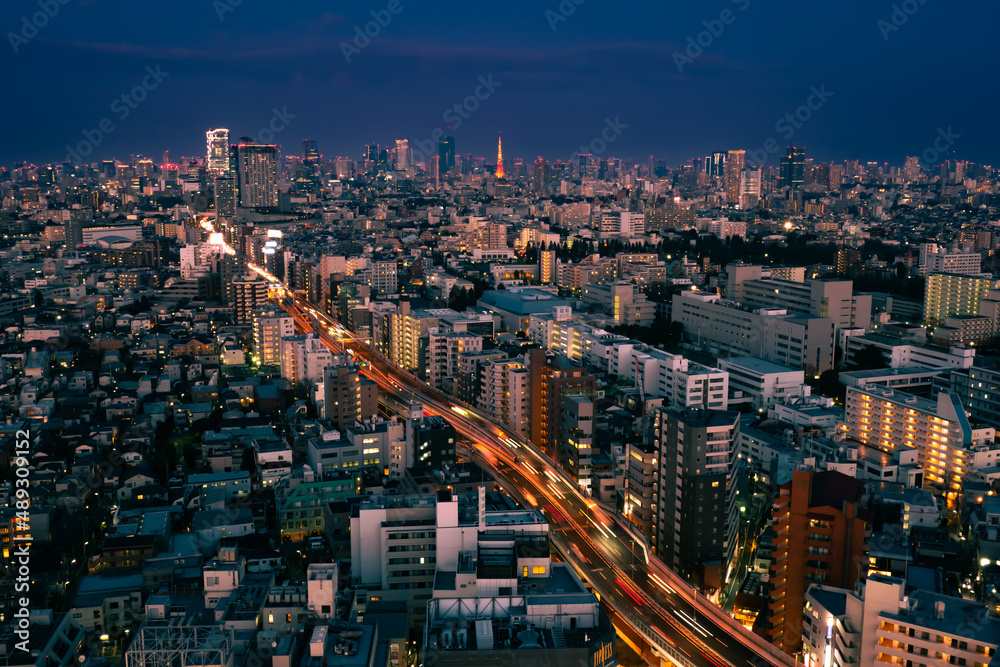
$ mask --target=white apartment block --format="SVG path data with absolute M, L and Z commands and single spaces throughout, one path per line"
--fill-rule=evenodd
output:
M 376 261 L 371 263 L 367 273 L 367 281 L 371 289 L 373 295 L 382 296 L 396 293 L 398 289 L 397 262 L 393 260 L 391 261 Z
M 742 294 L 741 301 L 749 306 L 759 308 L 779 308 L 790 312 L 832 318 L 838 328 L 868 328 L 871 323 L 871 295 L 853 295 L 853 282 L 848 280 L 808 280 L 803 283 L 777 278 L 763 278 L 754 280 L 746 280 L 741 287 Z
M 640 344 L 627 343 L 615 346 L 609 359 L 609 373 L 635 380 L 637 387 L 641 388 L 647 398 L 664 398 L 663 406 L 680 409 L 701 407 L 714 410 L 728 410 L 729 386 L 729 374 L 724 371 L 693 362 L 680 355 L 672 354 Z
M 719 359 L 720 370 L 728 372 L 730 390 L 734 392 L 739 391 L 752 398 L 754 408 L 759 410 L 766 409 L 777 403 L 782 403 L 793 398 L 806 397 L 811 393 L 809 386 L 805 384 L 804 370 L 792 368 L 754 357 L 741 357 Z
M 981 448 L 992 449 L 996 430 L 992 427 L 974 428 L 970 425 L 964 408 L 955 394 L 940 391 L 935 402 L 900 391 L 873 385 L 861 385 L 847 388 L 843 430 L 854 440 L 891 454 L 902 449 L 917 448 L 918 462 L 925 472 L 925 485 L 953 497 L 960 494 L 964 481 L 977 478 L 974 453 Z
M 282 338 L 295 336 L 294 319 L 280 310 L 259 310 L 254 312 L 252 320 L 254 344 L 254 354 L 259 365 L 281 365 Z
M 988 615 L 986 605 L 919 589 L 907 591 L 907 582 L 903 579 L 871 573 L 864 583 L 859 583 L 854 591 L 816 584 L 808 587 L 803 627 L 803 659 L 807 667 L 853 667 L 857 665 L 887 665 L 901 667 L 951 667 L 955 665 L 986 667 L 993 663 L 1000 636 L 1000 620 Z
M 281 342 L 281 376 L 294 383 L 309 382 L 316 384 L 322 383 L 324 378 L 324 369 L 332 364 L 333 356 L 329 349 L 325 347 L 321 340 L 310 333 L 300 336 L 294 336 L 283 338 Z
M 484 365 L 478 407 L 522 437 L 528 438 L 530 434 L 530 374 L 522 358 L 508 360 L 494 361 Z
M 935 251 L 921 254 L 918 271 L 923 277 L 933 273 L 947 273 L 969 275 L 980 275 L 982 256 L 978 253 L 954 253 Z
M 655 318 L 655 305 L 647 299 L 638 286 L 626 281 L 619 281 L 609 284 L 591 284 L 582 286 L 582 300 L 585 306 L 595 306 L 613 318 L 616 324 L 648 326 L 652 324 Z
M 881 350 L 887 368 L 899 368 L 918 367 L 935 369 L 942 368 L 968 369 L 974 366 L 976 352 L 974 348 L 953 347 L 946 349 L 928 347 L 878 334 L 866 334 L 861 336 L 849 336 L 846 341 L 845 358 L 848 364 L 852 363 L 856 354 L 865 347 L 872 346 Z
M 481 352 L 483 339 L 478 335 L 460 332 L 448 331 L 442 331 L 438 328 L 431 328 L 428 333 L 426 347 L 422 354 L 420 367 L 422 375 L 428 383 L 438 388 L 442 388 L 444 378 L 449 377 L 453 378 L 458 376 L 460 355 L 465 352 Z

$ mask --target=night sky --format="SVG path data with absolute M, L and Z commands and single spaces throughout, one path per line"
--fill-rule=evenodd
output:
M 4 130 L 0 163 L 61 161 L 88 131 L 101 141 L 87 160 L 144 154 L 158 162 L 166 148 L 174 158 L 204 154 L 205 129 L 228 126 L 233 137 L 258 135 L 278 110 L 293 115 L 274 140 L 288 153 L 300 154 L 302 138 L 316 138 L 324 155 L 360 159 L 366 143 L 388 144 L 398 137 L 427 141 L 446 125 L 445 113 L 477 92 L 481 79 L 498 83 L 453 130 L 458 153 L 493 156 L 498 132 L 503 132 L 505 157 L 565 159 L 606 132 L 602 155 L 645 161 L 650 154 L 676 165 L 721 148 L 761 149 L 767 139 L 804 146 L 817 161 L 853 159 L 897 163 L 932 146 L 940 128 L 953 128 L 955 157 L 993 165 L 999 145 L 996 29 L 1000 4 L 993 2 L 948 3 L 938 0 L 900 2 L 894 18 L 893 2 L 853 0 L 830 2 L 776 2 L 729 0 L 685 3 L 590 0 L 483 2 L 384 0 L 266 2 L 262 0 L 65 0 L 40 0 L 57 8 L 32 38 L 22 19 L 42 11 L 37 0 L 3 0 L 0 17 L 5 38 L 0 50 L 5 93 L 0 110 Z M 775 125 L 823 86 L 833 96 L 815 106 L 804 123 Z M 355 29 L 373 21 L 372 10 L 389 19 L 365 48 L 355 51 Z M 120 100 L 145 78 L 149 89 L 142 102 Z M 146 74 L 157 67 L 168 76 L 158 82 Z M 606 119 L 617 120 L 621 130 L 605 131 Z M 687 49 L 698 37 L 705 46 Z

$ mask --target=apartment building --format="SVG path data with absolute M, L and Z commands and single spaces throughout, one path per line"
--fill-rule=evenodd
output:
M 498 359 L 481 364 L 481 386 L 478 396 L 478 408 L 493 417 L 523 438 L 531 438 L 531 374 L 523 358 L 515 359 Z
M 378 411 L 378 385 L 360 375 L 357 367 L 341 357 L 332 360 L 332 364 L 324 369 L 323 377 L 324 415 L 338 430 L 352 425 L 359 420 L 374 417 Z
M 426 337 L 420 340 L 418 375 L 435 388 L 443 388 L 446 377 L 453 380 L 458 377 L 460 355 L 467 352 L 477 353 L 482 351 L 483 338 L 479 335 L 452 331 L 443 331 L 437 327 L 432 327 Z
M 659 450 L 658 504 L 650 538 L 653 551 L 677 572 L 697 583 L 702 589 L 719 590 L 725 584 L 736 541 L 738 523 L 736 457 L 736 441 L 739 428 L 739 412 L 704 410 L 680 411 L 660 408 L 655 414 L 654 431 Z
M 927 276 L 924 303 L 924 320 L 927 327 L 932 328 L 939 326 L 947 317 L 975 315 L 979 315 L 981 302 L 990 298 L 990 293 L 1000 288 L 1000 281 L 987 277 L 950 273 L 933 273 Z
M 977 478 L 974 454 L 978 448 L 992 449 L 995 431 L 992 427 L 972 427 L 958 395 L 947 392 L 938 393 L 935 400 L 925 399 L 902 391 L 871 385 L 847 387 L 843 428 L 849 438 L 891 454 L 902 448 L 916 448 L 918 452 L 918 463 L 925 470 L 924 486 L 945 494 L 947 498 L 954 499 L 961 491 L 963 482 Z
M 293 336 L 295 332 L 294 325 L 294 319 L 278 309 L 260 309 L 253 312 L 252 319 L 255 361 L 262 366 L 280 366 L 281 360 L 281 342 L 282 338 Z
M 807 588 L 812 582 L 850 588 L 860 579 L 862 564 L 867 564 L 868 539 L 870 532 L 867 515 L 864 483 L 836 471 L 815 472 L 812 468 L 803 466 L 793 472 L 792 480 L 781 486 L 773 511 L 774 542 L 771 565 L 768 616 L 764 629 L 771 642 L 790 655 L 798 653 L 802 646 L 802 632 Z
M 585 370 L 569 361 L 564 355 L 547 356 L 546 351 L 536 349 L 528 352 L 526 359 L 529 375 L 530 427 L 530 440 L 552 459 L 558 461 L 558 441 L 562 433 L 563 400 L 565 396 L 576 395 L 592 396 L 596 387 L 596 379 Z
M 281 340 L 281 376 L 293 383 L 304 383 L 308 382 L 317 385 L 324 380 L 324 369 L 331 365 L 333 361 L 333 355 L 320 339 L 309 333 L 305 335 L 286 337 Z
M 806 664 L 834 667 L 852 667 L 856 665 L 877 665 L 943 667 L 958 665 L 985 667 L 993 663 L 1000 637 L 1000 621 L 988 615 L 986 605 L 913 587 L 903 578 L 874 574 L 852 589 L 812 583 L 807 591 L 802 636 L 803 657 Z

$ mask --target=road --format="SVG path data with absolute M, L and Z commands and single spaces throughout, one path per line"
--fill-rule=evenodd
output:
M 293 293 L 286 290 L 278 303 L 299 321 L 308 320 L 307 325 L 333 352 L 350 351 L 363 366 L 363 373 L 378 384 L 382 391 L 407 405 L 411 401 L 422 403 L 425 413 L 445 416 L 457 431 L 476 445 L 467 453 L 489 468 L 503 487 L 544 512 L 549 520 L 553 542 L 563 557 L 580 571 L 604 601 L 619 614 L 613 620 L 624 623 L 656 649 L 659 656 L 681 666 L 728 667 L 792 666 L 795 661 L 730 618 L 652 555 L 635 553 L 642 546 L 555 467 L 550 459 L 530 443 L 507 433 L 487 416 L 432 387 L 385 359 L 352 333 Z M 281 282 L 259 267 L 250 267 L 275 284 Z

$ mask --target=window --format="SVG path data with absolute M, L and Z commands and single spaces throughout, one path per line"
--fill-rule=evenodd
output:
M 546 571 L 545 565 L 541 566 L 532 566 L 532 575 L 544 575 Z

